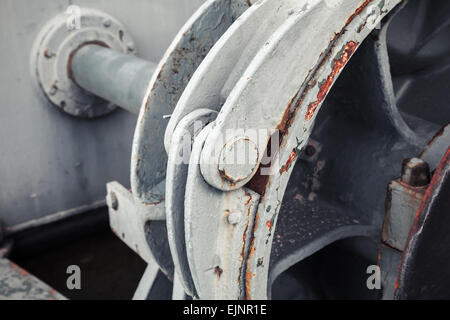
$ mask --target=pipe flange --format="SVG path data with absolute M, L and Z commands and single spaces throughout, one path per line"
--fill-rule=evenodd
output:
M 133 40 L 122 24 L 110 16 L 100 11 L 75 7 L 74 13 L 64 13 L 57 16 L 47 23 L 39 34 L 33 47 L 31 59 L 31 68 L 32 74 L 48 99 L 61 110 L 73 116 L 84 118 L 91 118 L 98 117 L 108 114 L 117 107 L 113 104 L 98 97 L 77 86 L 70 76 L 70 62 L 73 55 L 79 48 L 87 44 L 95 43 L 128 54 L 135 54 L 135 45 Z

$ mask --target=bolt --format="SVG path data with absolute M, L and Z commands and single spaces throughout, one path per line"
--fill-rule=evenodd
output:
M 113 210 L 117 211 L 119 206 L 119 204 L 116 194 L 113 192 L 110 193 L 111 206 L 113 209 Z
M 310 145 L 308 145 L 305 149 L 305 153 L 308 157 L 312 157 L 316 152 L 316 150 L 314 146 Z
M 103 25 L 105 28 L 109 28 L 111 25 L 111 20 L 107 19 L 105 19 L 103 23 Z
M 430 181 L 430 170 L 428 164 L 420 158 L 408 158 L 403 161 L 402 168 L 402 172 L 401 181 L 405 182 L 411 186 L 417 187 L 427 185 Z
M 221 151 L 218 169 L 222 177 L 233 183 L 236 183 L 246 179 L 254 173 L 258 166 L 259 152 L 256 144 L 247 137 L 240 137 L 226 144 Z
M 228 214 L 227 219 L 228 223 L 232 224 L 230 225 L 235 225 L 239 223 L 241 220 L 242 216 L 241 212 L 232 212 Z
M 134 43 L 130 42 L 127 44 L 127 48 L 128 52 L 132 52 L 135 51 L 135 47 Z
M 48 47 L 44 52 L 44 56 L 48 59 L 52 58 L 54 55 L 51 51 L 50 47 L 49 49 Z
M 56 95 L 58 88 L 55 84 L 53 85 L 52 85 L 49 91 L 49 95 L 53 96 Z

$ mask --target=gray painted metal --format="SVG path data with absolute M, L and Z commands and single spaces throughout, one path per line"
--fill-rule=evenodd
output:
M 150 263 L 149 263 L 143 275 L 133 296 L 133 300 L 147 300 L 153 285 L 157 276 L 159 272 L 159 266 L 154 262 Z
M 245 297 L 246 267 L 246 260 L 251 240 L 251 236 L 259 195 L 253 191 L 245 188 L 226 193 L 221 192 L 205 182 L 200 171 L 199 161 L 203 144 L 212 127 L 213 123 L 203 129 L 194 142 L 192 150 L 186 185 L 185 202 L 185 231 L 187 255 L 190 269 L 199 299 L 239 299 Z M 229 222 L 228 216 L 239 212 L 242 218 L 237 220 L 234 225 Z
M 427 189 L 427 185 L 419 187 L 411 187 L 397 179 L 391 182 L 388 187 L 387 208 L 383 231 L 383 235 L 382 239 L 384 243 L 398 250 L 403 251 L 405 247 L 409 232 L 413 224 L 417 211 L 419 208 L 423 197 Z
M 111 112 L 115 107 L 111 102 L 102 100 L 77 86 L 71 79 L 70 62 L 74 53 L 78 49 L 87 43 L 98 43 L 123 53 L 131 53 L 130 49 L 135 47 L 134 42 L 122 24 L 110 16 L 100 11 L 84 8 L 79 8 L 72 10 L 77 12 L 79 18 L 71 17 L 65 13 L 61 13 L 49 21 L 42 29 L 36 39 L 31 54 L 31 71 L 38 85 L 47 97 L 56 107 L 69 114 L 77 117 L 90 118 L 102 116 Z
M 184 206 L 185 202 L 185 190 L 189 164 L 190 163 L 191 147 L 193 141 L 203 127 L 215 119 L 217 112 L 206 109 L 199 109 L 187 115 L 187 116 L 180 121 L 174 133 L 168 159 L 166 178 L 168 182 L 166 185 L 166 219 L 168 234 L 168 239 L 176 272 L 178 272 L 178 278 L 187 293 L 191 296 L 196 296 L 196 293 L 190 270 L 186 253 L 185 230 L 184 222 L 185 218 Z
M 197 68 L 211 48 L 222 35 L 239 16 L 244 11 L 248 8 L 250 1 L 242 0 L 207 0 L 180 30 L 158 65 L 157 69 L 148 87 L 148 91 L 140 113 L 135 132 L 131 168 L 131 181 L 132 191 L 138 203 L 145 203 L 151 201 L 148 191 L 154 186 L 164 179 L 167 162 L 163 141 L 164 134 L 167 124 L 166 116 L 171 115 L 183 91 Z
M 111 182 L 107 184 L 107 200 L 109 211 L 109 219 L 111 228 L 114 233 L 134 251 L 141 256 L 143 260 L 149 264 L 154 263 L 154 259 L 146 240 L 144 226 L 146 221 L 139 212 L 134 204 L 134 199 L 129 191 L 117 182 Z M 164 210 L 164 204 L 160 204 L 159 209 L 156 205 L 154 210 Z
M 299 9 L 306 5 L 306 1 L 271 1 L 264 0 L 255 3 L 234 23 L 230 27 L 221 39 L 219 39 L 205 59 L 196 71 L 179 100 L 170 120 L 165 135 L 165 146 L 168 151 L 170 147 L 172 134 L 178 122 L 187 114 L 198 108 L 207 108 L 219 111 L 233 88 L 240 79 L 259 49 L 264 46 L 269 35 L 275 31 L 292 12 L 291 10 Z
M 231 91 L 223 106 L 215 123 L 208 135 L 202 153 L 201 171 L 204 178 L 217 189 L 228 190 L 238 188 L 249 180 L 234 184 L 228 184 L 224 182 L 217 169 L 217 159 L 211 159 L 209 155 L 217 155 L 214 149 L 223 145 L 221 138 L 226 135 L 225 129 L 247 129 L 262 128 L 289 130 L 289 134 L 284 137 L 274 163 L 282 163 L 282 167 L 274 167 L 263 192 L 263 197 L 253 223 L 250 246 L 245 250 L 245 279 L 244 292 L 241 297 L 256 299 L 266 298 L 269 260 L 275 226 L 282 200 L 296 157 L 292 159 L 293 152 L 297 156 L 308 140 L 317 112 L 329 90 L 358 46 L 372 30 L 363 23 L 374 18 L 372 8 L 362 1 L 350 1 L 339 4 L 339 9 L 327 6 L 326 1 L 318 1 L 287 16 L 281 27 L 272 34 L 266 35 L 267 41 L 250 63 L 243 75 Z M 219 201 L 204 201 L 213 197 L 221 199 L 220 193 L 211 189 L 203 196 L 199 197 L 198 186 L 205 181 L 190 181 L 188 176 L 187 188 L 186 197 L 185 211 L 200 207 L 202 212 L 224 212 L 226 208 L 218 206 Z M 208 268 L 205 264 L 200 269 L 189 250 L 199 250 L 188 242 L 188 256 L 195 283 L 200 281 L 194 270 L 204 270 Z M 380 19 L 400 1 L 373 1 L 373 5 L 381 8 Z M 190 230 L 194 230 L 206 225 L 210 228 L 218 222 L 207 222 L 186 224 L 186 236 L 190 237 Z M 196 285 L 197 290 L 206 290 L 198 293 L 201 298 L 216 297 L 208 285 L 204 282 L 200 287 Z M 222 196 L 227 196 L 229 202 L 238 201 L 239 195 L 224 192 Z M 260 157 L 264 152 L 269 136 L 259 142 Z M 319 32 L 314 35 L 304 32 L 310 25 L 315 25 L 313 32 Z M 290 123 L 282 123 L 286 113 L 293 119 Z M 299 52 L 304 52 L 300 62 L 294 58 L 299 56 Z M 195 171 L 196 166 L 191 165 L 189 169 Z M 213 239 L 208 239 L 205 243 L 212 243 Z M 316 29 L 317 23 L 322 26 Z M 214 263 L 210 258 L 209 265 Z
M 0 218 L 9 228 L 25 222 L 104 200 L 106 183 L 115 180 L 129 187 L 131 147 L 137 117 L 119 109 L 106 117 L 87 121 L 68 116 L 53 106 L 30 77 L 29 62 L 32 46 L 40 30 L 53 17 L 64 12 L 70 4 L 100 10 L 118 19 L 133 37 L 140 57 L 149 61 L 159 61 L 170 42 L 190 16 L 204 0 L 130 0 L 125 6 L 122 0 L 49 0 L 45 1 L 5 0 L 0 2 L 0 16 L 2 23 L 0 34 L 3 50 L 1 54 L 0 93 L 1 99 L 0 118 L 0 179 L 4 187 L 0 188 Z
M 17 265 L 5 258 L 0 258 L 0 300 L 67 300 L 64 296 L 57 292 L 46 284 L 35 277 Z
M 293 130 L 298 136 L 289 135 L 289 142 L 283 148 L 286 152 L 281 152 L 279 159 L 281 163 L 286 163 L 291 155 L 292 150 L 303 148 L 307 141 L 313 125 L 315 116 L 327 94 L 345 65 L 359 45 L 373 29 L 369 21 L 383 18 L 401 0 L 367 2 L 359 0 L 354 0 L 331 4 L 327 1 L 303 2 L 301 9 L 295 7 L 284 16 L 283 24 L 274 32 L 266 35 L 267 39 L 229 94 L 219 113 L 216 126 L 206 141 L 202 159 L 202 172 L 206 180 L 213 186 L 222 190 L 233 190 L 245 184 L 256 174 L 256 169 L 251 176 L 237 183 L 226 183 L 218 167 L 219 160 L 217 146 L 223 146 L 223 137 L 233 139 L 243 130 L 266 128 L 266 136 L 257 140 L 260 163 L 273 130 L 283 130 L 287 119 L 294 114 L 298 123 Z M 233 131 L 236 135 L 230 137 L 225 133 Z
M 420 156 L 421 159 L 428 163 L 431 171 L 434 171 L 443 157 L 445 153 L 446 148 L 450 145 L 450 124 L 447 124 L 442 128 L 428 144 L 426 148 L 425 148 Z
M 80 87 L 95 95 L 100 97 L 121 107 L 134 114 L 138 115 L 145 96 L 148 84 L 156 68 L 155 64 L 135 57 L 118 52 L 100 45 L 91 44 L 86 45 L 79 49 L 74 53 L 70 67 L 72 78 Z

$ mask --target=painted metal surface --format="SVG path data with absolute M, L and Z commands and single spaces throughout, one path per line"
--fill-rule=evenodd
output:
M 225 132 L 263 128 L 268 129 L 265 138 L 258 138 L 259 161 L 261 161 L 272 131 L 277 129 L 283 131 L 293 122 L 294 115 L 301 113 L 304 119 L 298 132 L 303 131 L 303 135 L 292 139 L 289 153 L 286 158 L 280 157 L 281 163 L 292 163 L 292 156 L 296 149 L 300 150 L 306 142 L 313 123 L 314 116 L 341 71 L 359 45 L 372 29 L 360 25 L 365 22 L 369 25 L 368 20 L 381 18 L 400 1 L 350 1 L 342 2 L 335 7 L 328 5 L 325 0 L 309 3 L 305 2 L 303 8 L 286 17 L 282 26 L 269 37 L 229 95 L 219 114 L 216 127 L 206 142 L 202 164 L 202 171 L 206 180 L 217 188 L 227 190 L 237 188 L 249 181 L 250 177 L 236 184 L 225 183 L 217 167 L 218 159 L 209 159 L 210 155 L 217 155 L 216 148 L 222 143 Z M 302 31 L 312 24 L 316 25 L 314 29 L 307 33 Z M 260 93 L 270 88 L 271 95 Z M 378 14 L 374 14 L 374 7 L 379 8 Z M 302 56 L 301 62 L 295 58 Z M 261 112 L 253 112 L 257 107 Z
M 187 114 L 198 108 L 207 108 L 219 111 L 231 91 L 258 51 L 265 43 L 269 34 L 275 31 L 292 12 L 290 11 L 305 6 L 306 1 L 292 1 L 259 1 L 255 3 L 234 23 L 229 28 L 223 37 L 219 39 L 210 52 L 198 68 L 186 88 L 168 124 L 165 136 L 165 148 L 169 150 L 172 134 L 178 122 Z
M 0 189 L 0 217 L 9 228 L 24 222 L 104 200 L 106 183 L 115 180 L 127 186 L 129 182 L 131 147 L 137 117 L 119 109 L 108 116 L 90 121 L 80 120 L 65 114 L 53 106 L 31 79 L 29 64 L 32 46 L 39 32 L 45 24 L 55 16 L 65 12 L 69 4 L 100 10 L 122 22 L 135 41 L 139 57 L 149 61 L 159 61 L 172 40 L 183 24 L 204 0 L 131 0 L 125 7 L 122 0 L 54 0 L 44 1 L 6 0 L 0 2 L 0 16 L 2 23 L 0 37 L 4 50 L 1 55 L 0 94 L 2 98 L 0 112 L 0 179 L 6 187 Z
M 134 251 L 138 254 L 149 264 L 154 263 L 154 259 L 146 240 L 144 226 L 146 222 L 136 209 L 132 195 L 129 191 L 117 182 L 111 182 L 107 184 L 107 201 L 109 209 L 109 216 L 110 226 L 113 232 Z M 155 210 L 164 210 L 164 203 L 157 209 L 155 205 Z
M 167 162 L 167 158 L 164 149 L 163 138 L 167 123 L 165 116 L 170 116 L 182 93 L 196 69 L 214 44 L 228 28 L 249 5 L 247 1 L 241 0 L 210 0 L 205 2 L 193 16 L 186 22 L 177 35 L 161 60 L 149 85 L 145 100 L 142 106 L 135 133 L 131 166 L 131 181 L 132 191 L 138 202 L 146 203 L 150 201 L 148 191 L 155 185 L 164 179 Z
M 67 300 L 64 296 L 57 292 L 46 284 L 35 277 L 14 263 L 4 258 L 0 258 L 0 300 Z
M 52 19 L 44 26 L 35 40 L 31 54 L 31 71 L 38 85 L 46 96 L 56 107 L 73 116 L 87 118 L 103 116 L 114 110 L 114 105 L 109 101 L 103 101 L 96 96 L 90 94 L 72 82 L 70 65 L 74 52 L 87 43 L 97 43 L 123 53 L 131 53 L 129 49 L 135 47 L 134 41 L 121 23 L 112 17 L 100 11 L 77 7 L 78 21 L 73 22 L 79 24 L 68 27 L 69 16 L 63 12 Z
M 199 299 L 242 299 L 245 295 L 245 264 L 251 239 L 252 224 L 254 220 L 259 197 L 257 193 L 245 188 L 228 193 L 222 193 L 205 182 L 200 171 L 199 161 L 203 144 L 212 126 L 210 123 L 196 138 L 193 146 L 186 185 L 185 218 L 185 231 L 187 255 L 190 269 Z M 240 219 L 229 219 L 230 214 L 239 215 Z
M 76 84 L 90 93 L 102 98 L 135 114 L 139 114 L 140 108 L 146 92 L 148 84 L 156 68 L 155 64 L 130 55 L 130 50 L 128 47 L 128 54 L 122 54 L 115 50 L 99 45 L 91 44 L 84 46 L 73 52 L 69 68 L 71 77 Z M 128 43 L 127 47 L 132 44 Z
M 290 13 L 281 27 L 276 30 L 273 35 L 266 35 L 269 39 L 250 63 L 243 75 L 231 91 L 220 111 L 217 119 L 206 140 L 202 155 L 202 175 L 213 187 L 224 190 L 239 188 L 241 183 L 235 185 L 225 184 L 214 164 L 216 160 L 207 157 L 213 153 L 214 148 L 222 143 L 219 138 L 223 136 L 226 129 L 248 129 L 257 126 L 270 129 L 280 129 L 284 134 L 279 153 L 274 158 L 279 158 L 282 168 L 273 168 L 272 174 L 263 185 L 259 193 L 264 195 L 260 204 L 253 223 L 250 245 L 245 254 L 245 283 L 242 297 L 250 299 L 267 298 L 268 263 L 277 217 L 288 180 L 297 156 L 309 137 L 315 114 L 341 71 L 359 45 L 372 29 L 361 27 L 361 22 L 374 18 L 370 3 L 381 7 L 380 19 L 396 5 L 399 1 L 388 2 L 380 1 L 348 1 L 337 10 L 327 7 L 324 1 Z M 313 36 L 300 32 L 310 25 L 312 20 L 324 24 L 320 29 L 320 35 Z M 186 193 L 186 206 L 201 202 L 205 206 L 200 197 Z M 263 155 L 270 136 L 266 136 L 258 146 Z M 308 50 L 301 62 L 297 64 L 293 62 L 302 50 Z M 217 202 L 207 201 L 211 208 L 207 212 L 218 210 Z M 190 261 L 191 271 L 200 269 Z M 233 193 L 224 193 L 233 203 Z M 200 297 L 215 297 L 211 291 Z M 195 188 L 188 179 L 187 190 Z M 212 188 L 209 192 L 209 198 L 215 193 Z M 323 30 L 330 30 L 327 37 Z M 327 15 L 330 19 L 318 19 Z M 275 54 L 283 50 L 283 55 Z M 221 221 L 216 217 L 216 225 Z M 212 177 L 217 173 L 218 179 Z M 266 263 L 261 264 L 262 257 Z M 242 184 L 248 182 L 243 179 Z
M 435 172 L 418 211 L 408 237 L 407 244 L 402 256 L 401 263 L 395 286 L 394 298 L 399 299 L 448 299 L 449 295 L 450 275 L 448 246 L 450 242 L 448 230 L 448 214 L 450 210 L 450 167 L 450 146 L 446 151 Z
M 185 232 L 185 216 L 184 212 L 186 183 L 190 161 L 192 143 L 203 127 L 215 119 L 217 112 L 207 109 L 199 109 L 191 113 L 181 120 L 176 129 L 173 136 L 173 143 L 170 151 L 168 155 L 168 160 L 166 178 L 168 182 L 166 185 L 166 199 L 165 203 L 166 213 L 166 219 L 168 234 L 168 239 L 176 272 L 178 272 L 178 278 L 187 293 L 191 296 L 196 296 L 196 292 L 189 267 L 186 251 Z

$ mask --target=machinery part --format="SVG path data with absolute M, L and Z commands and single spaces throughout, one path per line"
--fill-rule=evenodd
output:
M 219 111 L 231 91 L 260 48 L 267 42 L 267 35 L 273 32 L 282 25 L 287 16 L 293 14 L 295 9 L 300 10 L 307 5 L 305 1 L 289 1 L 280 2 L 274 1 L 259 1 L 251 7 L 237 20 L 230 26 L 224 36 L 219 39 L 205 59 L 196 71 L 179 101 L 168 124 L 164 139 L 166 150 L 170 150 L 171 138 L 177 124 L 183 117 L 197 108 L 207 108 Z
M 371 31 L 369 20 L 374 19 L 374 8 L 378 8 L 376 20 L 383 18 L 399 1 L 348 1 L 339 5 L 339 10 L 332 8 L 323 0 L 310 5 L 305 0 L 303 4 L 305 9 L 293 11 L 297 13 L 287 16 L 283 26 L 267 36 L 267 41 L 252 61 L 231 92 L 218 115 L 217 124 L 207 141 L 202 159 L 202 172 L 206 180 L 212 185 L 222 190 L 233 190 L 247 183 L 257 172 L 256 170 L 247 178 L 236 184 L 224 183 L 223 178 L 218 169 L 217 146 L 223 144 L 223 137 L 232 138 L 225 133 L 253 130 L 258 127 L 268 129 L 265 136 L 258 139 L 259 162 L 261 161 L 272 131 L 279 130 L 283 133 L 294 123 L 294 119 L 303 118 L 298 129 L 302 134 L 291 140 L 287 147 L 290 151 L 285 155 L 279 154 L 280 163 L 292 163 L 292 153 L 303 148 L 307 141 L 314 122 L 314 117 L 334 82 L 359 45 Z M 303 32 L 311 24 L 313 20 L 316 28 L 310 32 Z M 261 94 L 269 85 L 271 95 Z M 301 62 L 292 64 L 300 54 L 303 58 Z M 279 169 L 288 172 L 287 167 Z M 361 22 L 366 22 L 361 29 Z M 277 55 L 281 50 L 284 55 Z M 257 107 L 261 112 L 254 112 Z
M 252 224 L 255 218 L 259 195 L 251 190 L 243 188 L 226 194 L 218 191 L 205 182 L 200 171 L 200 157 L 203 144 L 213 124 L 210 124 L 202 130 L 195 140 L 192 150 L 186 184 L 185 201 L 185 231 L 187 256 L 192 277 L 199 299 L 241 299 L 245 297 L 246 267 L 246 261 L 251 240 Z M 238 212 L 243 216 L 235 225 L 228 222 L 229 215 Z
M 67 15 L 61 14 L 52 19 L 41 31 L 34 44 L 31 56 L 31 71 L 40 87 L 49 100 L 56 106 L 70 115 L 86 118 L 93 118 L 110 113 L 115 107 L 111 102 L 102 100 L 80 88 L 70 78 L 70 63 L 73 53 L 81 47 L 90 43 L 99 44 L 125 54 L 134 53 L 135 43 L 122 24 L 110 16 L 100 11 L 89 9 L 81 9 L 80 24 L 83 28 L 72 30 L 67 27 Z
M 267 45 L 260 50 L 228 97 L 219 114 L 214 126 L 208 136 L 202 152 L 202 175 L 213 186 L 221 190 L 239 189 L 246 180 L 234 185 L 225 183 L 219 174 L 216 160 L 209 161 L 208 156 L 212 154 L 216 146 L 222 146 L 218 139 L 224 136 L 226 129 L 261 127 L 271 129 L 279 123 L 281 134 L 280 148 L 273 158 L 284 165 L 272 169 L 270 177 L 258 177 L 260 182 L 249 182 L 248 188 L 253 189 L 263 196 L 252 224 L 250 245 L 244 254 L 245 283 L 243 287 L 243 297 L 250 299 L 267 298 L 267 291 L 270 254 L 277 218 L 285 190 L 297 156 L 307 141 L 314 122 L 309 115 L 313 107 L 316 114 L 328 91 L 358 46 L 371 30 L 367 28 L 361 28 L 361 23 L 372 17 L 372 9 L 367 2 L 362 4 L 356 1 L 343 4 L 339 10 L 328 8 L 324 2 L 318 2 L 315 6 L 288 16 L 286 22 L 272 35 L 268 35 Z M 195 197 L 186 192 L 186 211 L 190 205 L 202 206 L 204 212 L 220 212 L 227 209 L 217 205 L 218 201 L 204 201 L 197 191 Z M 304 39 L 300 36 L 312 20 L 328 22 L 320 28 L 321 36 L 314 37 L 309 34 Z M 289 58 L 290 54 L 298 56 L 299 52 L 306 49 L 305 58 L 310 60 L 310 65 L 303 59 L 301 64 L 292 65 L 293 58 Z M 381 2 L 375 1 L 371 4 L 382 7 L 382 18 L 397 2 Z M 214 289 L 209 287 L 204 283 L 202 287 L 206 293 L 200 298 L 218 298 L 214 294 Z M 270 136 L 266 136 L 258 145 L 260 152 L 259 156 L 264 153 Z M 287 110 L 278 112 L 274 106 L 280 105 L 286 100 Z M 198 190 L 198 181 L 194 186 L 188 178 L 187 190 Z M 200 272 L 202 268 L 190 263 L 191 273 Z M 226 197 L 233 204 L 233 193 L 223 192 L 222 197 Z M 402 119 L 393 109 L 391 119 L 396 116 L 397 123 L 402 123 Z M 290 73 L 278 73 L 279 78 L 273 77 L 280 68 Z M 283 47 L 283 54 L 278 61 L 276 53 Z M 328 41 L 324 39 L 325 29 L 330 30 Z M 318 50 L 317 59 L 311 53 L 312 47 Z M 215 225 L 220 225 L 220 217 L 215 217 Z M 219 179 L 211 179 L 213 172 L 217 173 Z M 323 39 L 324 43 L 322 48 L 318 38 Z M 334 18 L 323 19 L 327 14 Z M 210 189 L 208 198 L 214 193 Z M 267 91 L 268 81 L 272 84 Z M 256 72 L 262 72 L 261 77 Z M 209 221 L 208 226 L 214 224 Z M 309 45 L 304 44 L 311 41 Z
M 373 28 L 399 4 L 402 0 L 290 1 L 263 0 L 253 5 L 247 1 L 207 1 L 183 28 L 172 44 L 150 80 L 144 100 L 142 96 L 144 79 L 150 72 L 150 64 L 129 59 L 132 64 L 139 62 L 145 76 L 136 75 L 141 85 L 123 98 L 122 93 L 105 87 L 104 63 L 118 53 L 90 42 L 73 53 L 71 67 L 73 79 L 87 90 L 136 108 L 139 100 L 143 100 L 134 139 L 131 169 L 131 193 L 119 185 L 109 184 L 108 199 L 112 226 L 133 237 L 125 240 L 132 248 L 143 245 L 149 263 L 155 260 L 162 271 L 190 296 L 202 299 L 263 299 L 269 297 L 271 284 L 282 272 L 333 242 L 354 237 L 378 237 L 381 231 L 385 185 L 399 172 L 401 160 L 419 152 L 437 126 L 417 117 L 402 115 L 397 108 L 387 53 L 386 36 L 388 21 L 379 32 Z M 381 250 L 390 258 L 381 260 L 382 267 L 392 271 L 399 255 L 389 253 L 403 249 L 412 214 L 420 201 L 411 201 L 409 194 L 421 200 L 429 180 L 429 170 L 424 159 L 414 158 L 404 162 L 402 178 L 391 183 L 392 201 L 389 205 Z M 95 77 L 85 70 L 100 56 L 107 57 Z M 154 270 L 142 279 L 143 289 L 156 279 Z M 428 148 L 425 157 L 433 160 L 441 150 Z M 178 163 L 185 150 L 191 153 L 188 162 Z M 128 78 L 126 73 L 117 77 L 118 83 Z M 447 144 L 437 137 L 434 145 Z M 326 173 L 327 183 L 322 185 L 320 179 Z M 262 162 L 270 152 L 270 163 Z M 171 117 L 167 128 L 162 120 Z M 263 135 L 253 135 L 261 127 Z M 393 276 L 384 274 L 385 282 Z M 166 162 L 164 146 L 169 154 Z M 113 213 L 123 211 L 120 218 Z
M 73 52 L 69 68 L 71 76 L 75 83 L 85 90 L 117 105 L 137 115 L 144 99 L 148 84 L 156 68 L 155 64 L 146 61 L 130 55 L 126 55 L 97 44 L 87 44 Z
M 117 182 L 111 182 L 107 184 L 107 202 L 109 209 L 109 219 L 111 228 L 114 233 L 134 251 L 144 259 L 148 263 L 154 263 L 154 259 L 148 246 L 145 234 L 144 226 L 146 222 L 135 208 L 133 198 L 130 192 Z M 164 205 L 159 206 L 159 210 L 164 210 Z
M 137 203 L 145 203 L 149 201 L 148 196 L 148 191 L 164 179 L 167 165 L 167 160 L 164 150 L 163 138 L 167 124 L 164 116 L 171 116 L 181 95 L 190 81 L 192 76 L 212 47 L 224 33 L 251 4 L 251 1 L 243 0 L 207 0 L 181 29 L 166 52 L 159 64 L 151 81 L 138 119 L 133 145 L 131 168 L 131 181 L 132 191 Z M 153 139 L 148 139 L 149 135 Z M 205 108 L 210 109 L 207 105 Z
M 166 221 L 168 233 L 168 239 L 172 255 L 174 261 L 175 269 L 179 273 L 178 278 L 187 293 L 191 296 L 196 296 L 195 286 L 192 279 L 186 254 L 184 202 L 185 189 L 191 152 L 191 145 L 195 138 L 203 127 L 215 119 L 217 112 L 206 109 L 198 109 L 185 117 L 178 125 L 173 137 L 173 141 L 170 152 L 169 151 L 166 178 L 170 182 L 166 184 Z
M 159 270 L 159 266 L 155 263 L 149 263 L 141 279 L 133 297 L 133 300 L 147 300 L 153 285 L 157 277 Z
M 413 158 L 404 160 L 402 171 L 402 177 L 391 182 L 388 187 L 388 191 L 386 207 L 386 215 L 384 223 L 382 240 L 385 244 L 398 250 L 403 251 L 405 247 L 408 234 L 413 222 L 416 213 L 419 207 L 428 185 L 429 181 L 429 174 L 428 164 L 422 160 L 417 158 Z
M 436 133 L 432 140 L 428 143 L 426 147 L 421 154 L 420 157 L 422 159 L 427 163 L 428 163 L 431 170 L 434 171 L 445 154 L 445 150 L 450 140 L 450 123 L 449 123 Z
M 420 207 L 414 220 L 414 224 L 409 235 L 407 245 L 403 254 L 399 273 L 397 278 L 395 294 L 395 299 L 439 299 L 448 298 L 448 292 L 450 275 L 448 245 L 450 241 L 448 230 L 448 214 L 450 210 L 450 167 L 450 147 L 446 152 L 435 172 Z
M 3 300 L 66 300 L 66 298 L 44 283 L 26 271 L 7 259 L 0 258 L 0 299 Z

